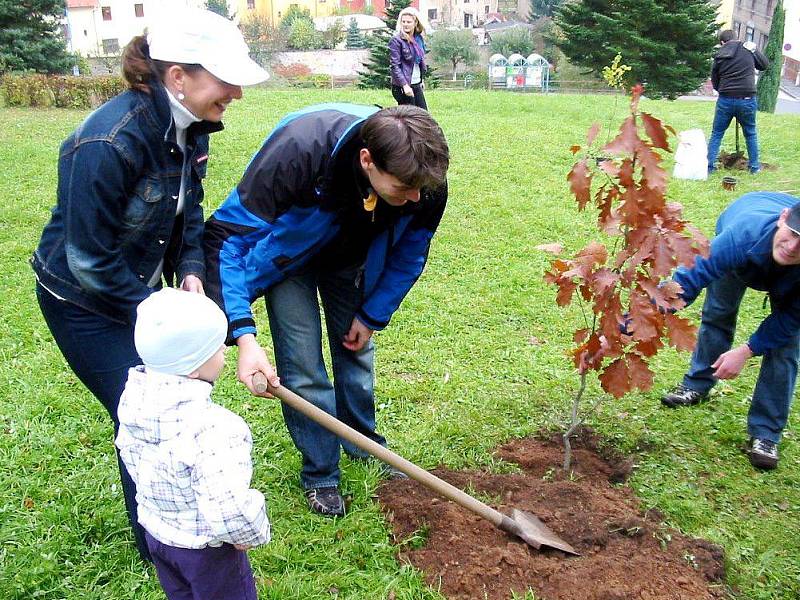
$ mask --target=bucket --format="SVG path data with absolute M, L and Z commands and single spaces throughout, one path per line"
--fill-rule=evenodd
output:
M 723 189 L 728 190 L 734 190 L 737 182 L 737 178 L 730 176 L 726 176 L 722 178 L 722 185 Z

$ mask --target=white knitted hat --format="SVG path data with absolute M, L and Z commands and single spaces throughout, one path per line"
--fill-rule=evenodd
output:
M 225 315 L 212 300 L 200 294 L 169 288 L 165 288 L 152 294 L 137 306 L 137 319 L 134 330 L 134 344 L 144 365 L 158 372 L 180 375 L 188 375 L 195 371 L 217 352 L 226 338 L 228 325 Z

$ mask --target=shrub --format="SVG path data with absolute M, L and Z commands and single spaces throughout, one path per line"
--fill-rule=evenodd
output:
M 273 71 L 276 76 L 289 80 L 311 75 L 311 69 L 306 65 L 299 63 L 293 63 L 286 65 L 281 64 L 273 66 Z
M 119 76 L 82 77 L 68 76 L 49 76 L 33 74 L 8 74 L 3 77 L 0 86 L 6 106 L 76 108 L 74 109 L 91 108 L 98 106 L 127 88 L 125 81 Z
M 291 25 L 288 40 L 288 46 L 293 49 L 300 50 L 308 50 L 316 48 L 320 46 L 319 36 L 315 30 L 313 22 L 309 20 L 298 18 Z

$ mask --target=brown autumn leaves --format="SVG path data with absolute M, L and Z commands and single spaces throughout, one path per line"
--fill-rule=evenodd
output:
M 560 307 L 570 304 L 577 292 L 592 311 L 590 326 L 574 331 L 575 346 L 570 353 L 577 369 L 598 371 L 602 388 L 617 398 L 634 389 L 647 390 L 652 387 L 654 375 L 647 362 L 667 343 L 681 350 L 693 350 L 697 327 L 674 313 L 685 305 L 680 297 L 681 287 L 667 278 L 677 266 L 691 267 L 697 255 L 707 255 L 709 242 L 693 225 L 682 219 L 682 205 L 667 201 L 667 173 L 658 150 L 670 151 L 667 135 L 675 131 L 638 107 L 643 88 L 638 84 L 632 90 L 629 116 L 624 121 L 616 138 L 598 149 L 591 147 L 600 128 L 597 123 L 589 129 L 586 148 L 572 146 L 572 154 L 584 153 L 566 177 L 581 211 L 593 202 L 598 211 L 597 228 L 605 234 L 617 237 L 616 251 L 611 252 L 600 242 L 591 242 L 571 259 L 555 259 L 544 280 L 558 287 L 556 301 Z

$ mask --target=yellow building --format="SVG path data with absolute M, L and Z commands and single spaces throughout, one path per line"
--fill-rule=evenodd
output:
M 718 16 L 717 20 L 720 25 L 720 29 L 731 29 L 733 25 L 733 20 L 734 0 L 720 0 L 717 12 Z
M 338 6 L 338 0 L 236 0 L 236 9 L 238 18 L 243 21 L 247 19 L 249 15 L 256 14 L 265 17 L 275 26 L 279 25 L 281 20 L 292 5 L 309 10 L 312 18 L 331 15 Z

